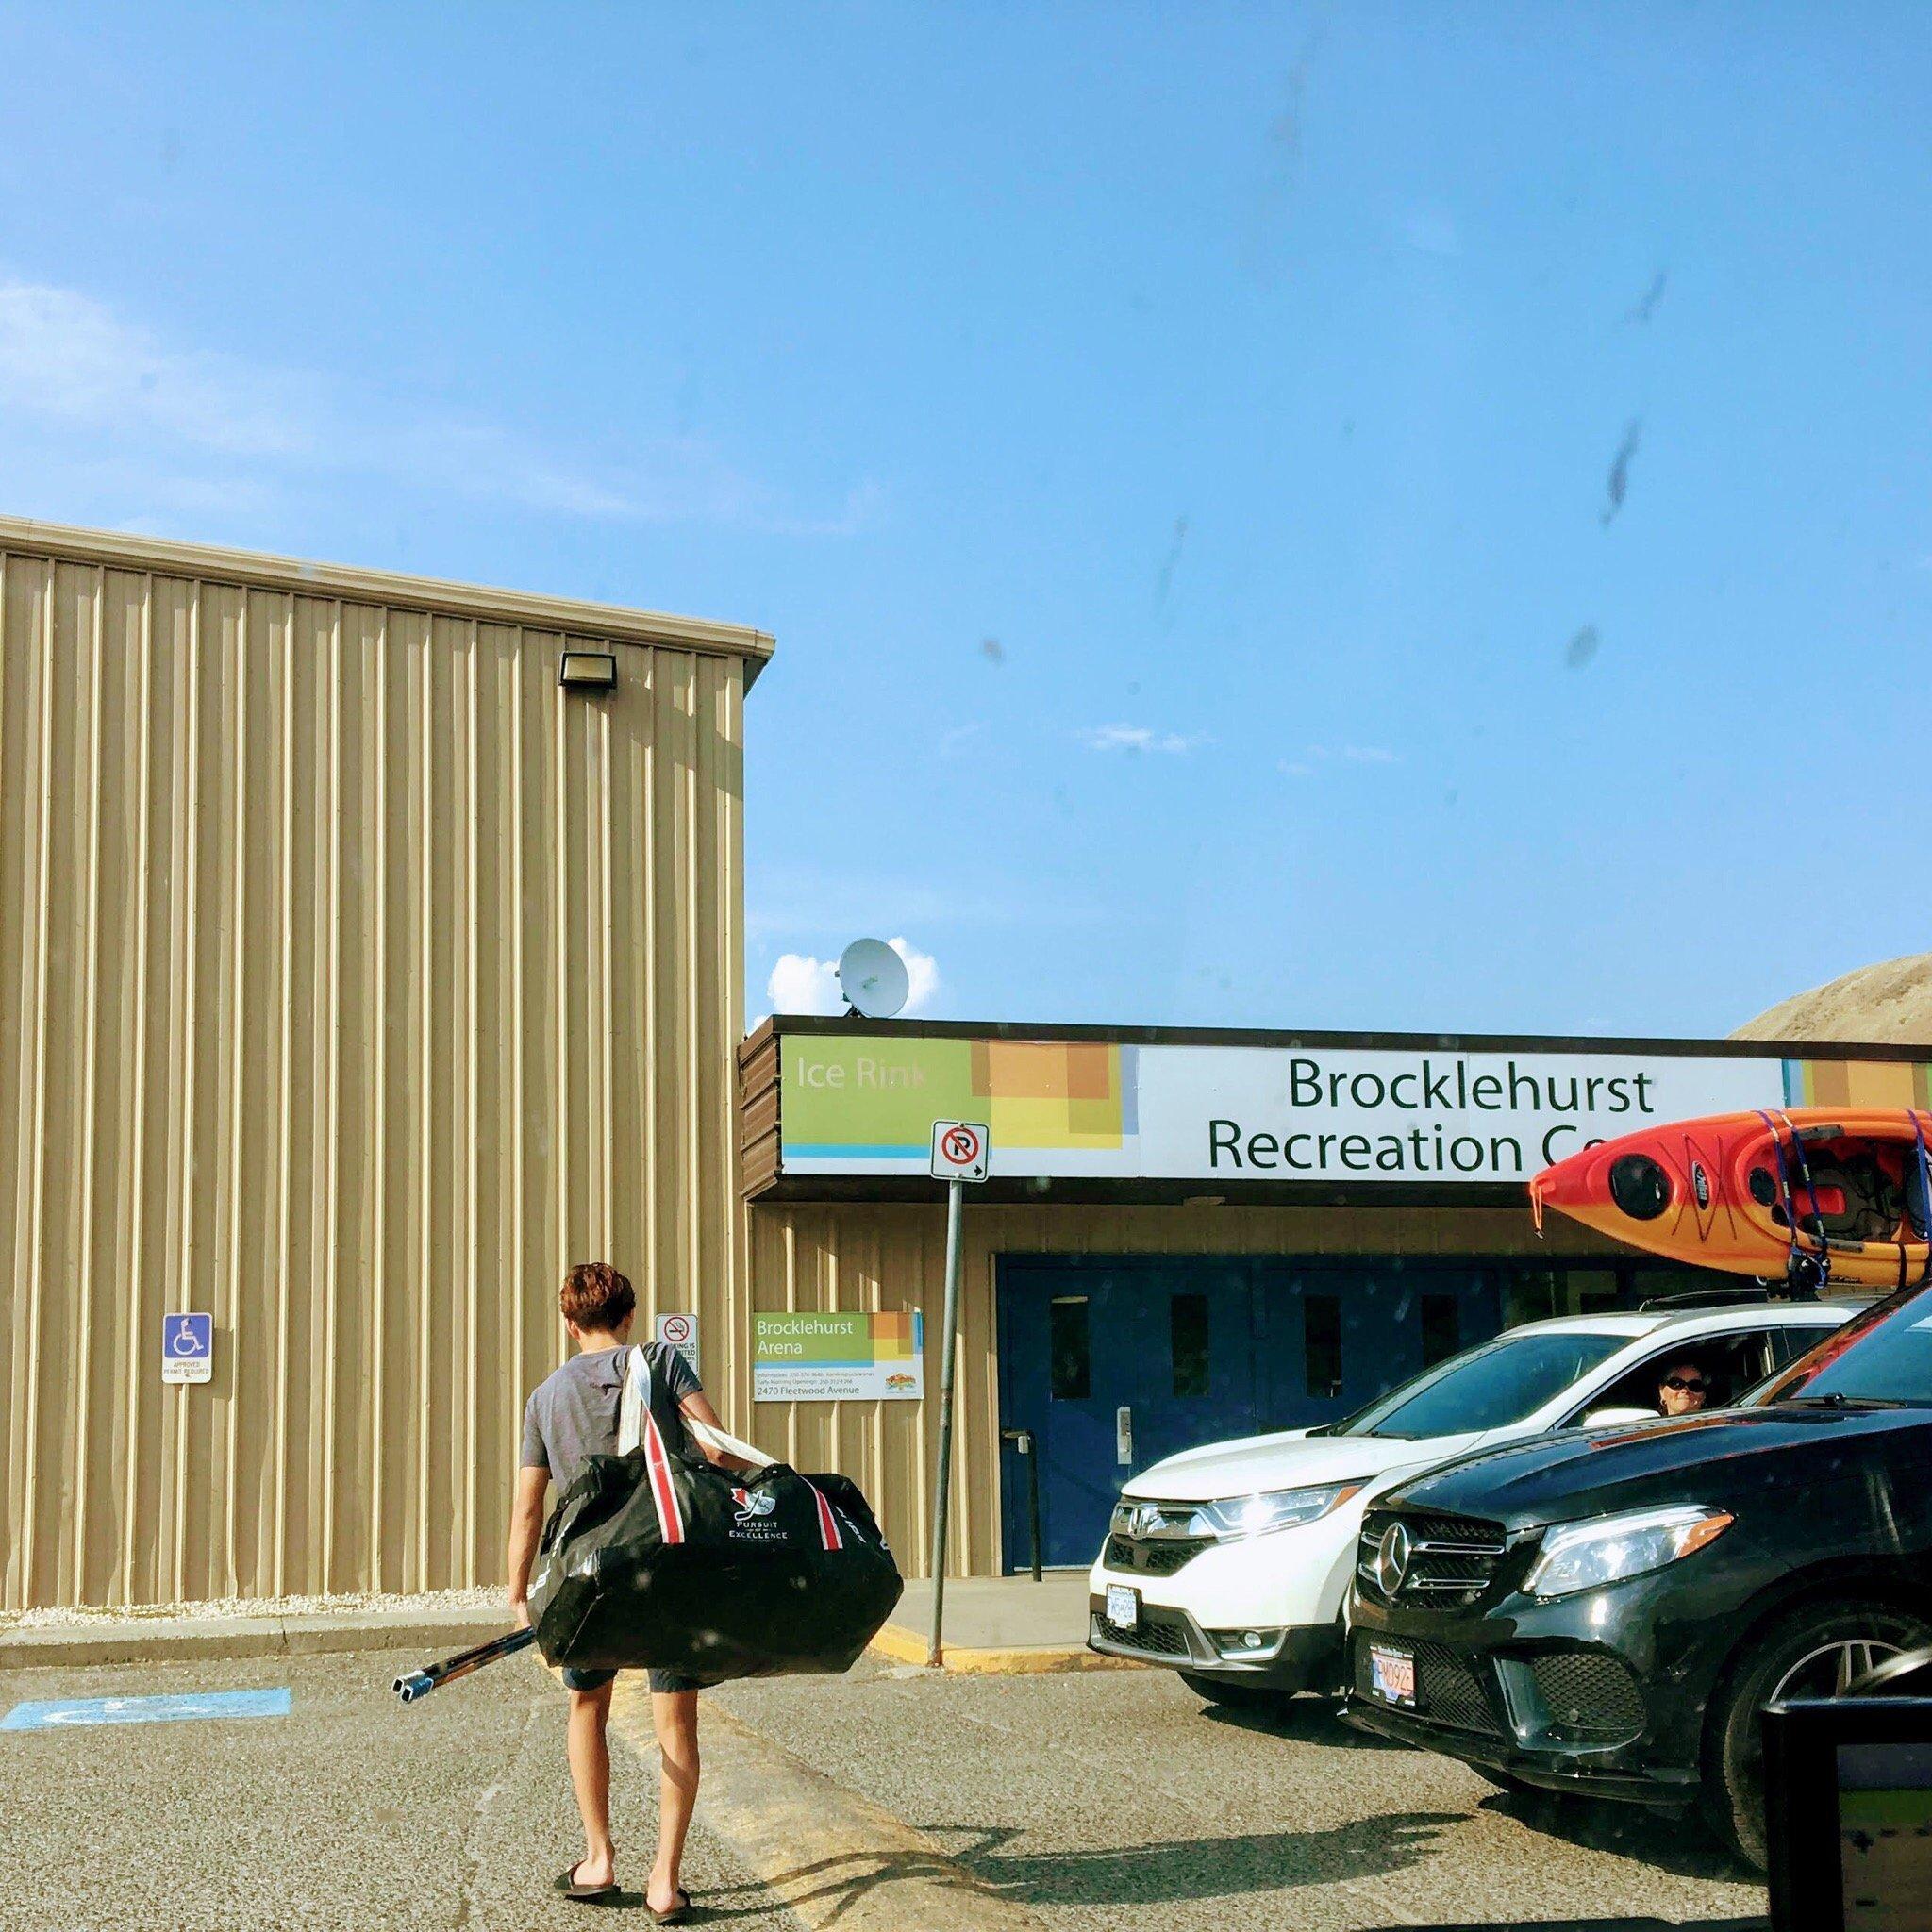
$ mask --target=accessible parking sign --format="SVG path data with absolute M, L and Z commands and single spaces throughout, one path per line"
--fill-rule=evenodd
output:
M 212 1314 L 202 1312 L 175 1312 L 164 1315 L 162 1324 L 162 1357 L 161 1377 L 164 1383 L 206 1383 L 212 1378 Z

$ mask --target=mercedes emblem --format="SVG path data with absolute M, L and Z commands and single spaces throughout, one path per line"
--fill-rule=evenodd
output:
M 1386 1530 L 1379 1542 L 1374 1566 L 1375 1578 L 1384 1594 L 1391 1599 L 1396 1596 L 1406 1576 L 1411 1552 L 1410 1536 L 1404 1524 L 1398 1521 Z

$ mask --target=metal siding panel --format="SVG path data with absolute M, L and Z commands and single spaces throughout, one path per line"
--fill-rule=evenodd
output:
M 619 691 L 594 704 L 558 692 L 555 634 L 299 593 L 11 554 L 0 561 L 0 1253 L 11 1260 L 0 1390 L 8 1509 L 0 1529 L 0 1605 L 463 1583 L 502 1574 L 504 1501 L 524 1391 L 562 1351 L 554 1298 L 559 1264 L 585 1241 L 702 1318 L 707 1374 L 741 1424 L 750 1407 L 731 1100 L 741 988 L 741 665 L 728 658 L 623 645 Z M 159 1314 L 192 1307 L 217 1312 L 217 1379 L 208 1388 L 156 1387 Z

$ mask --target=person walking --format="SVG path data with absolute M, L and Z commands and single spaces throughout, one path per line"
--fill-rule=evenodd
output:
M 593 1455 L 616 1455 L 626 1348 L 637 1304 L 631 1282 L 608 1263 L 573 1266 L 563 1280 L 558 1305 L 576 1352 L 531 1392 L 525 1407 L 509 1529 L 509 1606 L 520 1626 L 529 1625 L 528 1581 L 542 1529 L 549 1484 L 567 1489 Z M 697 1680 L 675 1671 L 649 1672 L 654 1727 L 660 1753 L 658 1844 L 644 1894 L 646 1907 L 658 1924 L 681 1924 L 691 1907 L 680 1876 L 681 1859 L 698 1789 Z M 585 1838 L 585 1855 L 555 1882 L 572 1901 L 608 1906 L 620 1898 L 609 1817 L 608 1726 L 615 1672 L 564 1670 L 569 1697 L 568 1758 Z M 686 1415 L 717 1428 L 721 1424 L 693 1371 L 678 1352 L 656 1341 L 646 1345 L 651 1411 L 668 1445 L 684 1441 L 727 1468 L 744 1467 L 736 1458 L 707 1449 L 682 1426 Z

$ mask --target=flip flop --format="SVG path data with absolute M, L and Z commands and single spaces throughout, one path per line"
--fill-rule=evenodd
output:
M 685 1921 L 691 1907 L 691 1900 L 689 1892 L 681 1887 L 676 1889 L 679 1904 L 663 1911 L 645 1906 L 654 1923 L 666 1925 L 681 1924 Z
M 621 1888 L 614 1880 L 607 1885 L 593 1887 L 577 1884 L 575 1874 L 582 1861 L 580 1859 L 554 1881 L 554 1889 L 567 1898 L 575 1902 L 598 1905 L 610 1903 L 619 1896 Z

